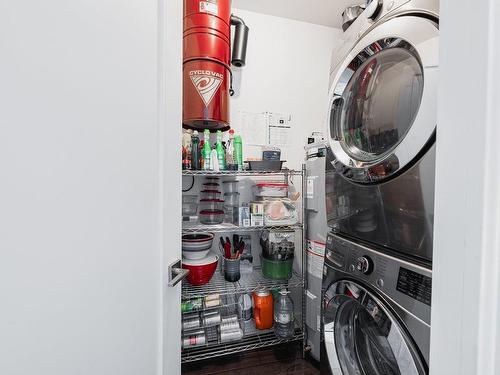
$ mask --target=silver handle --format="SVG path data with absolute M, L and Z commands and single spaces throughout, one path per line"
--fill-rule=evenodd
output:
M 168 267 L 168 272 L 169 278 L 168 285 L 169 287 L 173 287 L 177 285 L 180 281 L 187 277 L 190 271 L 187 269 L 183 269 L 182 266 L 181 260 L 177 260 Z

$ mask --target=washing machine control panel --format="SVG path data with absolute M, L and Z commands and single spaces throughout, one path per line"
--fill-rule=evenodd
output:
M 377 290 L 402 306 L 411 306 L 412 313 L 424 321 L 430 324 L 430 312 L 432 276 L 432 271 L 427 269 L 365 246 L 333 234 L 328 236 L 325 257 L 325 268 L 329 267 L 339 271 L 337 278 L 348 277 Z
M 366 256 L 361 256 L 356 259 L 355 268 L 358 271 L 366 275 L 370 274 L 373 270 L 373 262 L 370 257 Z

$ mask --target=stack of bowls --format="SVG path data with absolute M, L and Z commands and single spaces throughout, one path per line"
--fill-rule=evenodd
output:
M 182 245 L 183 257 L 186 259 L 201 259 L 207 256 L 211 249 L 214 237 L 214 234 L 206 232 L 198 232 L 194 233 L 184 234 L 182 237 Z
M 206 232 L 197 232 L 193 233 L 185 234 L 182 236 L 183 268 L 188 269 L 190 272 L 186 279 L 191 285 L 198 286 L 203 285 L 209 282 L 213 275 L 217 267 L 219 256 L 211 252 L 214 236 L 214 234 Z

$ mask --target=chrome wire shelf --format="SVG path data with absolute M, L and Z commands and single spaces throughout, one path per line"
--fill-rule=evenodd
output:
M 237 226 L 233 224 L 227 223 L 224 223 L 215 225 L 193 224 L 184 224 L 182 229 L 183 233 L 204 232 L 249 232 L 265 230 L 296 230 L 302 228 L 302 224 L 298 223 L 299 224 L 276 226 L 261 226 L 243 227 Z
M 182 298 L 183 300 L 199 297 L 204 297 L 213 294 L 227 295 L 234 294 L 250 293 L 260 289 L 272 290 L 284 287 L 292 288 L 295 287 L 303 287 L 304 281 L 302 276 L 294 271 L 290 280 L 278 280 L 268 279 L 263 276 L 260 268 L 255 267 L 251 274 L 242 274 L 239 282 L 227 282 L 218 269 L 210 281 L 210 282 L 202 286 L 193 286 L 184 281 L 182 285 Z
M 279 338 L 275 335 L 272 329 L 271 330 L 259 331 L 254 329 L 254 332 L 245 332 L 245 336 L 240 340 L 226 343 L 222 343 L 207 332 L 208 343 L 204 345 L 196 347 L 183 349 L 181 358 L 181 362 L 185 363 L 207 359 L 257 349 L 297 341 L 302 341 L 304 336 L 300 328 L 296 329 L 293 337 L 285 339 Z
M 291 175 L 298 176 L 302 175 L 302 171 L 291 170 L 287 169 L 276 171 L 254 171 L 250 170 L 240 171 L 234 171 L 230 170 L 218 171 L 192 170 L 183 170 L 182 173 L 185 176 L 251 176 L 274 175 Z

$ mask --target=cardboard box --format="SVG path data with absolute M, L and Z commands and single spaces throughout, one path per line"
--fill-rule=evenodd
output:
M 247 206 L 243 206 L 239 207 L 239 226 L 242 227 L 247 227 L 251 226 L 250 207 L 246 205 Z
M 258 214 L 263 215 L 264 213 L 264 204 L 260 202 L 251 202 L 250 205 L 250 213 L 253 214 Z
M 251 226 L 263 226 L 264 224 L 264 216 L 261 214 L 251 214 Z

